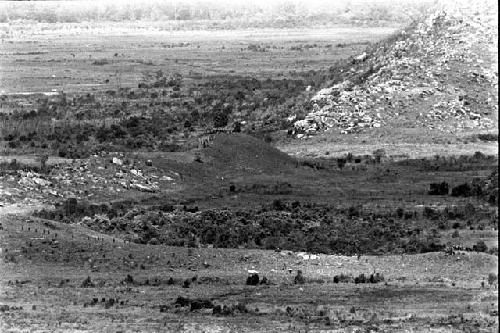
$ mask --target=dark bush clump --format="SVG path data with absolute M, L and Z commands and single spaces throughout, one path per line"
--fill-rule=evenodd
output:
M 462 184 L 452 188 L 451 195 L 455 197 L 467 197 L 471 196 L 471 186 L 467 183 L 463 183 L 465 184 Z
M 132 276 L 129 274 L 128 273 L 126 277 L 123 282 L 123 283 L 128 284 L 134 284 L 134 280 Z
M 488 276 L 488 281 L 489 285 L 494 285 L 492 284 L 498 283 L 498 278 L 496 274 L 494 273 L 489 273 Z
M 337 275 L 335 275 L 333 281 L 335 283 L 348 283 L 353 281 L 353 280 L 352 276 L 348 275 L 341 273 L 343 274 Z
M 254 286 L 259 284 L 259 275 L 256 273 L 253 274 L 247 277 L 246 284 L 247 285 L 254 285 Z
M 209 309 L 214 307 L 214 305 L 212 301 L 207 299 L 199 299 L 197 300 L 192 300 L 190 304 L 190 311 L 192 311 L 202 309 Z
M 90 276 L 89 276 L 82 282 L 81 287 L 82 288 L 86 288 L 95 287 L 95 285 L 91 280 Z
M 294 279 L 294 284 L 303 284 L 305 283 L 305 279 L 303 275 L 301 270 L 299 270 L 298 269 L 297 274 Z
M 487 252 L 488 248 L 484 242 L 485 241 L 480 240 L 474 245 L 473 246 L 473 251 L 478 252 Z
M 430 195 L 448 195 L 449 191 L 449 187 L 448 183 L 444 182 L 440 183 L 431 183 L 430 185 L 430 189 L 428 193 Z

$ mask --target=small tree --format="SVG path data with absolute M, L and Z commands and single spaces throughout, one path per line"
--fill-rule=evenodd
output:
M 387 156 L 385 149 L 384 149 L 381 148 L 374 151 L 373 151 L 372 155 L 374 156 L 376 163 L 380 163 L 382 159 L 383 158 Z
M 353 159 L 353 155 L 350 151 L 346 156 L 346 160 L 348 163 L 352 163 Z
M 305 279 L 303 275 L 302 276 L 302 272 L 303 271 L 299 270 L 298 269 L 297 274 L 294 279 L 294 284 L 303 284 L 305 283 Z
M 47 168 L 46 164 L 48 160 L 48 156 L 47 154 L 43 154 L 39 156 L 38 155 L 38 159 L 40 163 L 40 171 L 43 173 L 45 173 Z
M 480 252 L 486 252 L 488 249 L 484 241 L 480 240 L 474 245 L 473 246 L 473 251 Z
M 227 126 L 228 122 L 228 117 L 227 113 L 223 111 L 220 111 L 215 114 L 213 119 L 214 123 L 214 127 L 219 128 Z
M 494 273 L 489 273 L 488 276 L 488 282 L 490 286 L 496 283 L 497 283 L 498 278 L 496 274 Z
M 340 170 L 342 170 L 346 163 L 346 159 L 342 158 L 338 158 L 340 159 L 337 159 L 337 165 Z

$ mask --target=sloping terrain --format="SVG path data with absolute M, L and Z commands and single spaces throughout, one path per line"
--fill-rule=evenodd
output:
M 233 174 L 239 171 L 245 171 L 245 174 L 260 173 L 278 173 L 295 167 L 297 163 L 293 158 L 268 144 L 262 141 L 247 135 L 239 134 L 224 134 L 222 135 L 217 135 L 207 149 L 203 151 L 203 155 L 207 157 L 212 166 L 220 170 L 227 170 L 232 172 Z
M 338 77 L 334 85 L 319 91 L 311 100 L 312 110 L 305 118 L 294 122 L 297 137 L 301 138 L 323 131 L 347 134 L 385 127 L 389 129 L 411 128 L 426 129 L 447 133 L 452 136 L 459 132 L 476 129 L 497 131 L 498 109 L 498 5 L 492 1 L 466 2 L 446 2 L 422 20 L 388 39 L 369 48 L 357 57 L 352 57 L 348 63 L 337 70 Z
M 498 259 L 490 254 L 464 253 L 450 255 L 435 253 L 410 256 L 343 256 L 321 255 L 313 257 L 303 253 L 232 249 L 191 248 L 136 244 L 90 230 L 82 226 L 22 216 L 5 216 L 0 213 L 2 254 L 0 265 L 0 331 L 5 332 L 34 331 L 38 330 L 60 332 L 76 331 L 85 332 L 183 332 L 187 331 L 224 332 L 286 332 L 335 330 L 339 332 L 363 330 L 368 327 L 374 330 L 402 332 L 409 330 L 426 331 L 437 329 L 443 332 L 470 331 L 494 332 L 498 326 L 498 294 L 494 280 L 489 283 L 484 278 L 497 270 Z M 355 283 L 353 277 L 362 274 L 368 276 L 376 271 L 385 279 L 380 283 Z M 249 270 L 257 271 L 263 283 L 252 285 L 245 284 Z M 301 270 L 304 278 L 302 283 L 294 283 L 297 270 Z M 340 282 L 333 277 L 345 279 Z

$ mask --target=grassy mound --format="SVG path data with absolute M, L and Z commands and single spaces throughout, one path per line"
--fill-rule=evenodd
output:
M 297 162 L 291 157 L 261 140 L 245 134 L 218 134 L 214 139 L 210 146 L 202 150 L 202 154 L 209 163 L 209 165 L 214 167 L 221 171 L 229 171 L 234 172 L 243 171 L 246 173 L 276 173 L 288 170 L 295 167 Z

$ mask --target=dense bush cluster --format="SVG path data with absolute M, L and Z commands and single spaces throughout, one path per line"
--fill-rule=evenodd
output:
M 491 204 L 498 204 L 498 170 L 495 170 L 485 179 L 474 178 L 471 182 L 460 184 L 452 188 L 451 195 L 455 197 L 477 197 L 482 198 L 486 200 Z
M 414 167 L 422 171 L 468 171 L 477 169 L 478 165 L 490 165 L 495 163 L 498 159 L 498 157 L 494 155 L 487 155 L 477 152 L 472 155 L 448 156 L 443 156 L 437 155 L 430 159 L 429 158 L 415 159 L 406 159 L 395 163 L 401 166 L 409 166 Z
M 199 136 L 201 132 L 221 128 L 236 132 L 259 133 L 288 128 L 291 124 L 285 119 L 292 113 L 302 118 L 310 107 L 305 90 L 307 86 L 317 87 L 330 78 L 332 74 L 312 71 L 292 74 L 288 77 L 273 79 L 261 79 L 232 76 L 217 76 L 198 80 L 186 87 L 180 74 L 167 75 L 159 71 L 145 77 L 145 81 L 140 83 L 137 88 L 121 88 L 104 92 L 68 96 L 64 94 L 54 97 L 30 97 L 34 109 L 26 110 L 15 97 L 6 102 L 13 111 L 0 115 L 2 138 L 12 150 L 44 150 L 69 158 L 84 158 L 97 151 L 151 150 L 156 151 L 175 151 L 180 149 L 186 138 Z
M 388 215 L 362 211 L 360 207 L 337 208 L 308 204 L 302 205 L 298 202 L 287 203 L 276 199 L 269 205 L 256 210 L 237 210 L 213 209 L 188 212 L 187 206 L 185 211 L 133 209 L 129 211 L 109 207 L 77 208 L 73 219 L 82 220 L 76 216 L 85 214 L 90 217 L 91 210 L 97 214 L 82 221 L 90 227 L 109 232 L 133 233 L 138 236 L 131 241 L 143 243 L 196 247 L 206 245 L 223 248 L 235 248 L 241 246 L 249 248 L 282 249 L 320 253 L 356 254 L 361 253 L 379 254 L 384 253 L 418 253 L 443 250 L 445 246 L 440 243 L 438 232 L 425 231 L 404 219 L 407 212 L 397 211 Z M 456 217 L 461 213 L 450 210 L 446 213 L 435 211 L 430 208 L 419 218 L 435 219 L 443 224 L 443 228 L 449 228 L 444 219 L 452 215 Z M 64 210 L 57 213 L 38 212 L 41 216 L 60 218 L 64 219 Z M 463 211 L 463 217 L 470 217 Z M 412 213 L 412 218 L 419 217 Z
M 399 207 L 390 212 L 366 210 L 360 206 L 338 207 L 276 199 L 258 209 L 239 210 L 215 209 L 200 210 L 196 207 L 186 206 L 174 209 L 173 205 L 167 204 L 147 209 L 131 208 L 138 203 L 130 202 L 116 202 L 111 205 L 98 205 L 68 200 L 65 204 L 52 211 L 43 210 L 36 213 L 40 217 L 65 221 L 81 221 L 89 227 L 105 232 L 128 234 L 135 237 L 126 237 L 131 241 L 152 245 L 163 244 L 193 247 L 208 245 L 221 248 L 235 248 L 243 246 L 247 248 L 280 249 L 318 253 L 352 254 L 416 253 L 443 251 L 446 246 L 440 241 L 440 231 L 453 229 L 476 228 L 481 229 L 489 223 L 497 224 L 497 218 L 494 211 L 476 208 L 472 203 L 441 208 L 427 206 L 420 212 L 409 210 Z M 481 244 L 477 244 L 471 251 L 486 251 Z M 472 221 L 483 221 L 480 225 Z
M 428 193 L 430 195 L 448 195 L 449 191 L 449 186 L 447 182 L 444 182 L 440 183 L 431 183 L 430 185 L 430 189 Z

